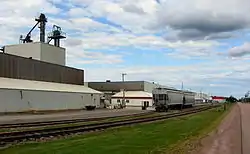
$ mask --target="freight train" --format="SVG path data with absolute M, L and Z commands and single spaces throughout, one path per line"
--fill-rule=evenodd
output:
M 162 111 L 168 111 L 168 109 L 179 108 L 184 108 L 191 107 L 194 105 L 195 101 L 195 93 L 188 91 L 184 91 L 175 89 L 163 88 L 155 88 L 152 93 L 153 93 L 153 98 L 155 109 L 157 112 Z

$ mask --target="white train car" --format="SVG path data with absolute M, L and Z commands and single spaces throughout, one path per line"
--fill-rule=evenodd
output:
M 193 105 L 195 101 L 194 100 L 194 93 L 191 92 L 174 89 L 166 88 L 155 88 L 152 93 L 153 93 L 153 98 L 154 104 L 156 111 L 166 111 L 171 108 L 175 108 L 188 107 Z

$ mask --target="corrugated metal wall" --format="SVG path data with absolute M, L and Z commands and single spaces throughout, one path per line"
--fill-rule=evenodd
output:
M 44 62 L 26 58 L 21 57 L 7 54 L 5 53 L 0 53 L 0 77 L 5 77 L 9 78 L 22 79 L 32 80 L 43 81 L 52 82 L 63 83 L 72 84 L 83 85 L 84 81 L 84 71 L 82 70 L 77 69 L 59 65 Z
M 40 91 L 20 90 L 16 90 L 0 89 L 0 99 L 1 97 L 0 106 L 0 113 L 17 112 L 25 112 L 33 110 L 38 111 L 62 110 L 77 109 L 82 109 L 86 107 L 84 106 L 92 105 L 97 106 L 95 107 L 100 108 L 100 99 L 101 95 L 99 94 L 90 94 L 72 93 L 58 92 Z

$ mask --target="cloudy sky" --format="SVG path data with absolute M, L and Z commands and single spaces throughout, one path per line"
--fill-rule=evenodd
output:
M 181 88 L 181 82 L 185 83 L 183 88 L 210 93 L 213 95 L 222 95 L 226 96 L 233 95 L 239 97 L 244 95 L 247 90 L 250 90 L 250 66 L 249 62 L 250 56 L 250 0 L 245 0 L 134 0 L 1 0 L 0 15 L 0 46 L 18 43 L 20 34 L 26 34 L 35 23 L 34 18 L 42 12 L 48 17 L 47 30 L 49 33 L 53 24 L 60 25 L 67 34 L 67 38 L 61 44 L 67 49 L 67 65 L 85 70 L 85 81 L 104 81 L 108 79 L 115 81 L 121 80 L 121 73 L 127 73 L 126 80 L 144 80 L 174 87 Z M 34 41 L 38 41 L 38 28 L 32 34 Z

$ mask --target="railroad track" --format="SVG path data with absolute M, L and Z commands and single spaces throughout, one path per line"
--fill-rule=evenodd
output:
M 112 121 L 88 124 L 84 124 L 75 126 L 70 126 L 54 128 L 50 128 L 33 130 L 28 130 L 12 132 L 8 132 L 0 133 L 0 146 L 4 146 L 11 143 L 17 143 L 30 140 L 35 140 L 37 139 L 49 137 L 50 138 L 58 136 L 63 136 L 78 133 L 93 131 L 101 130 L 114 127 L 129 125 L 141 123 L 157 121 L 175 117 L 191 114 L 207 110 L 215 107 L 217 106 L 208 106 L 210 107 L 195 108 L 188 110 L 182 112 L 169 114 L 159 115 L 151 117 L 141 117 L 130 119 Z
M 113 119 L 118 118 L 127 117 L 144 116 L 149 115 L 155 113 L 150 111 L 149 112 L 141 113 L 137 113 L 128 115 L 112 116 L 103 117 L 91 118 L 81 118 L 65 120 L 58 120 L 48 121 L 32 122 L 14 123 L 15 124 L 10 123 L 4 124 L 0 124 L 0 128 L 3 129 L 9 129 L 20 128 L 35 127 L 39 127 L 48 126 L 64 124 L 70 124 L 84 122 L 99 121 L 107 119 Z
M 103 117 L 91 118 L 79 118 L 64 120 L 56 120 L 32 122 L 13 123 L 0 124 L 0 128 L 3 129 L 11 129 L 20 128 L 37 127 L 43 127 L 47 126 L 60 125 L 71 124 L 84 122 L 99 121 L 100 121 L 108 119 L 123 118 L 135 117 L 144 116 L 150 115 L 156 113 L 153 111 L 148 111 L 150 112 L 138 113 L 128 115 L 112 116 Z M 201 106 L 195 106 L 195 108 L 198 108 L 203 106 L 203 105 Z M 185 110 L 187 109 L 182 109 Z

